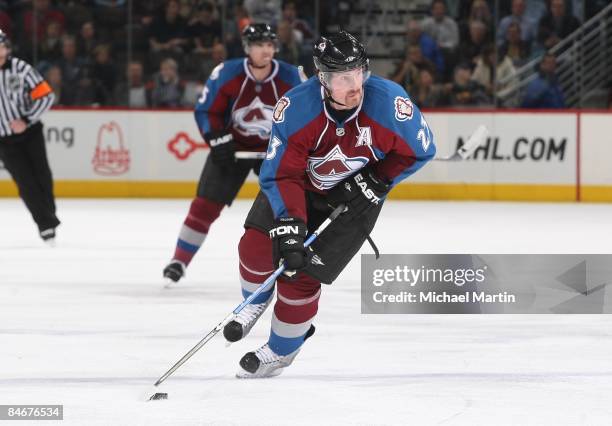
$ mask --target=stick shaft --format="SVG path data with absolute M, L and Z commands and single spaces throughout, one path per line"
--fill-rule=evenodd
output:
M 240 311 L 260 294 L 265 291 L 275 283 L 277 278 L 285 271 L 285 264 L 278 267 L 274 272 L 263 284 L 241 303 L 202 339 L 178 361 L 165 373 L 159 378 L 155 384 L 157 386 L 167 379 L 171 375 L 218 333 L 223 329 L 226 324 L 233 320 Z M 345 207 L 343 204 L 335 208 L 328 218 L 310 235 L 304 244 L 304 248 L 310 246 L 324 229 L 344 211 Z

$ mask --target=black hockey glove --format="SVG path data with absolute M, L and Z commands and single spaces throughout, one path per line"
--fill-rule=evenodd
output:
M 374 175 L 373 171 L 369 168 L 364 168 L 340 183 L 329 191 L 327 198 L 329 204 L 335 207 L 343 203 L 347 206 L 346 214 L 354 218 L 363 215 L 371 208 L 381 203 L 383 197 L 390 191 L 390 185 Z
M 273 248 L 273 265 L 276 269 L 284 259 L 288 273 L 284 273 L 290 277 L 297 271 L 306 267 L 309 261 L 308 250 L 304 247 L 304 243 L 307 233 L 307 229 L 306 225 L 301 219 L 292 217 L 285 217 L 276 220 L 273 228 L 269 231 L 269 235 L 272 240 Z
M 217 165 L 224 166 L 232 165 L 235 161 L 235 143 L 231 132 L 225 130 L 221 131 L 212 131 L 205 134 L 204 137 L 206 142 L 210 147 L 210 153 L 212 161 Z

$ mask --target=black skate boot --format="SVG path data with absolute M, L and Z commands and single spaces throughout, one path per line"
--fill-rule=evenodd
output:
M 271 294 L 269 299 L 266 302 L 258 304 L 250 304 L 245 306 L 238 314 L 235 319 L 228 323 L 223 330 L 223 334 L 227 341 L 232 343 L 240 340 L 247 335 L 273 299 L 273 294 Z
M 170 282 L 177 282 L 185 275 L 185 271 L 186 267 L 184 263 L 180 261 L 176 260 L 172 260 L 163 270 L 163 276 Z

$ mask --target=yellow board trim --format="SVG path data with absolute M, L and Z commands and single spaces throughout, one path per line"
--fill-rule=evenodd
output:
M 405 183 L 398 186 L 391 192 L 389 199 L 408 200 L 477 200 L 488 201 L 492 200 L 505 201 L 576 201 L 576 190 L 574 185 L 530 185 L 508 184 L 435 184 Z M 61 181 L 55 181 L 55 194 L 59 197 L 94 198 L 122 198 L 126 197 L 143 198 L 192 198 L 196 192 L 197 182 L 137 181 Z M 581 200 L 592 202 L 612 202 L 612 186 L 587 186 L 581 188 Z M 0 197 L 17 197 L 17 189 L 12 181 L 0 181 Z M 254 198 L 258 191 L 257 182 L 246 182 L 238 195 L 239 198 Z
M 592 202 L 612 202 L 612 186 L 598 186 L 591 185 L 587 186 L 581 186 L 581 201 Z

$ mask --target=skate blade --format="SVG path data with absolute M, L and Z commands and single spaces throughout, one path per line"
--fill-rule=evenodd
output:
M 178 281 L 174 281 L 169 278 L 164 277 L 164 284 L 163 288 L 165 289 L 169 289 L 175 287 L 177 284 L 178 286 Z
M 44 240 L 43 241 L 43 242 L 47 247 L 54 248 L 57 246 L 57 242 L 56 242 L 55 238 L 50 238 L 52 239 Z
M 256 374 L 250 373 L 243 369 L 242 368 L 237 372 L 235 377 L 239 379 L 263 379 L 275 377 L 281 374 L 285 367 L 281 367 L 277 369 L 264 375 L 255 373 Z

